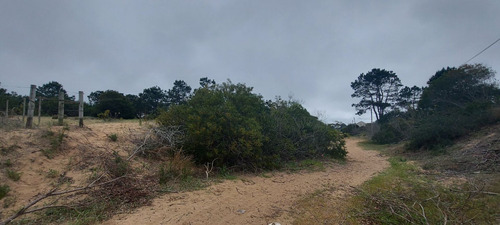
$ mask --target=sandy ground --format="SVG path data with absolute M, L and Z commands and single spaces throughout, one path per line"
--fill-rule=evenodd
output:
M 154 200 L 151 206 L 142 207 L 129 214 L 120 214 L 103 223 L 107 225 L 118 224 L 239 224 L 268 224 L 272 222 L 278 222 L 282 224 L 290 224 L 293 220 L 292 210 L 295 202 L 307 194 L 327 188 L 334 191 L 338 196 L 347 194 L 351 187 L 359 185 L 388 166 L 388 162 L 376 152 L 363 150 L 357 145 L 358 139 L 347 139 L 348 158 L 345 164 L 335 164 L 327 166 L 326 171 L 316 172 L 290 173 L 279 172 L 269 176 L 245 176 L 235 180 L 230 180 L 214 185 L 202 190 L 192 192 L 168 194 Z
M 58 126 L 47 126 L 42 122 L 43 127 L 35 129 L 0 130 L 0 147 L 5 148 L 16 146 L 9 154 L 0 154 L 0 185 L 6 184 L 11 188 L 6 198 L 0 200 L 0 218 L 11 214 L 17 209 L 25 205 L 36 196 L 41 193 L 45 193 L 54 187 L 61 177 L 68 181 L 60 189 L 69 189 L 84 186 L 92 173 L 91 168 L 97 167 L 100 158 L 104 155 L 111 155 L 113 151 L 117 151 L 121 155 L 127 156 L 129 151 L 135 148 L 134 144 L 130 142 L 132 134 L 142 134 L 146 126 L 141 126 L 136 122 L 129 122 L 105 123 L 98 121 L 90 121 L 83 129 L 75 125 L 79 121 L 75 120 L 65 129 Z M 48 130 L 52 130 L 55 134 L 64 130 L 65 137 L 60 150 L 52 159 L 47 158 L 40 150 L 50 148 L 49 140 L 42 134 Z M 20 173 L 20 181 L 15 181 L 7 178 L 6 173 L 7 169 Z M 117 134 L 119 141 L 113 142 L 107 137 L 111 134 Z M 49 171 L 55 171 L 55 177 L 49 177 Z M 12 166 L 5 166 L 7 160 L 11 162 Z

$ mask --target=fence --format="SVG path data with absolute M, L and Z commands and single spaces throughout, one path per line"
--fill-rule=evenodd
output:
M 23 98 L 22 111 L 22 120 L 21 124 L 25 122 L 26 113 L 27 111 L 27 117 L 25 127 L 28 128 L 33 128 L 33 123 L 35 108 L 36 103 L 38 103 L 38 126 L 41 122 L 42 103 L 45 102 L 57 101 L 58 107 L 57 113 L 58 125 L 62 126 L 64 124 L 65 106 L 66 105 L 78 104 L 78 109 L 75 111 L 78 111 L 79 124 L 80 128 L 84 126 L 84 110 L 83 91 L 78 91 L 78 101 L 71 101 L 65 100 L 65 93 L 61 90 L 63 89 L 59 90 L 58 97 L 57 99 L 45 99 L 41 97 L 36 98 L 36 85 L 31 85 L 30 90 L 28 101 L 28 107 L 26 109 L 26 98 Z M 5 125 L 13 122 L 14 121 L 19 121 L 18 116 L 14 116 L 15 112 L 12 108 L 10 111 L 8 98 L 5 103 L 5 111 L 0 112 L 0 124 Z M 15 117 L 18 119 L 11 120 Z

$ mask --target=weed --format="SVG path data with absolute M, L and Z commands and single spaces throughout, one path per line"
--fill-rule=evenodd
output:
M 271 178 L 272 176 L 272 174 L 266 173 L 261 173 L 260 176 L 264 178 Z
M 373 150 L 382 151 L 386 149 L 391 145 L 385 144 L 378 144 L 374 142 L 370 141 L 362 141 L 357 144 L 362 148 L 366 150 Z
M 3 164 L 4 167 L 11 167 L 13 165 L 10 159 L 7 159 Z
M 21 176 L 21 173 L 19 173 L 15 171 L 8 169 L 6 170 L 7 174 L 7 177 L 12 180 L 15 181 L 19 181 Z
M 381 174 L 364 184 L 350 203 L 351 212 L 351 218 L 357 218 L 358 221 L 363 221 L 370 224 L 403 224 L 407 223 L 428 224 L 435 224 L 450 223 L 454 224 L 471 223 L 492 223 L 495 219 L 495 212 L 490 208 L 500 200 L 499 196 L 486 196 L 477 185 L 469 183 L 461 186 L 455 186 L 451 188 L 446 188 L 436 182 L 433 177 L 423 176 L 415 165 L 406 163 L 404 158 L 395 157 L 390 159 L 391 167 Z
M 304 159 L 306 160 L 296 161 L 292 161 L 285 164 L 284 168 L 288 171 L 294 172 L 303 170 L 314 171 L 323 171 L 325 168 L 322 162 L 318 160 L 314 159 Z
M 233 180 L 237 179 L 237 176 L 236 176 L 230 173 L 232 172 L 225 166 L 222 166 L 222 167 L 218 169 L 218 177 L 223 178 L 221 179 Z
M 16 203 L 17 198 L 14 196 L 8 196 L 10 197 L 6 197 L 3 202 L 3 208 L 7 208 L 11 206 Z M 1 185 L 0 188 L 1 190 Z
M 119 177 L 123 176 L 129 172 L 130 168 L 129 162 L 128 161 L 123 159 L 116 151 L 113 151 L 113 159 L 112 161 L 108 160 L 106 166 L 109 173 L 113 177 Z
M 161 166 L 158 173 L 160 182 L 160 184 L 165 184 L 169 180 L 185 179 L 190 176 L 194 175 L 194 164 L 192 161 L 191 157 L 187 156 L 183 154 L 179 151 L 180 152 L 175 152 L 173 156 L 169 158 L 168 162 Z
M 41 153 L 49 159 L 54 159 L 52 158 L 56 155 L 55 154 L 54 150 L 50 149 L 44 149 L 40 150 Z
M 9 154 L 17 149 L 21 148 L 20 146 L 16 145 L 12 145 L 8 147 L 1 147 L 0 150 L 0 155 L 3 155 L 4 156 Z
M 47 177 L 50 178 L 57 178 L 59 176 L 59 172 L 57 170 L 49 169 L 49 171 L 47 173 Z
M 56 134 L 55 132 L 48 130 L 47 130 L 42 134 L 42 138 L 46 138 L 49 139 L 50 147 L 51 148 L 40 150 L 44 156 L 45 156 L 50 159 L 51 159 L 61 150 L 61 146 L 64 140 L 65 134 L 64 135 L 64 130 L 61 131 Z
M 10 187 L 7 185 L 1 185 L 0 188 L 0 199 L 2 199 L 7 195 L 10 190 Z
M 116 142 L 118 138 L 117 134 L 115 133 L 108 135 L 108 137 L 111 141 Z
M 78 225 L 91 224 L 95 224 L 108 218 L 109 216 L 106 212 L 112 208 L 116 203 L 109 201 L 95 201 L 76 208 L 64 207 L 51 208 L 36 214 L 40 215 L 38 217 L 28 222 L 30 224 L 60 224 L 62 223 Z

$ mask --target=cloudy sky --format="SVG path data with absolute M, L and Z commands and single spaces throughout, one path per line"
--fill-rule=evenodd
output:
M 369 120 L 369 115 L 358 117 L 351 106 L 356 100 L 351 98 L 350 82 L 373 68 L 381 68 L 394 71 L 406 86 L 423 86 L 431 75 L 445 66 L 459 66 L 500 37 L 500 0 L 454 0 L 362 1 L 340 0 L 317 1 L 271 0 L 138 1 L 108 0 L 84 1 L 56 0 L 44 1 L 0 0 L 0 87 L 28 96 L 30 84 L 40 85 L 57 80 L 72 96 L 81 90 L 87 95 L 92 91 L 112 89 L 127 94 L 137 94 L 147 87 L 158 86 L 165 90 L 170 89 L 175 80 L 184 80 L 194 88 L 198 87 L 199 78 L 207 76 L 220 82 L 230 79 L 235 83 L 245 83 L 267 99 L 272 99 L 276 96 L 291 96 L 301 101 L 312 114 L 322 114 L 324 122 Z M 474 59 L 469 63 L 483 63 L 500 72 L 500 42 Z

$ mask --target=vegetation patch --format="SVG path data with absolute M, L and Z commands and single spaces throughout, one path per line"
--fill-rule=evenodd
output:
M 44 149 L 40 150 L 43 155 L 50 159 L 54 158 L 56 154 L 57 154 L 62 150 L 62 146 L 65 136 L 64 129 L 56 133 L 50 130 L 47 130 L 43 132 L 42 137 L 43 138 L 47 139 L 49 142 L 49 146 L 51 147 Z
M 16 145 L 10 145 L 12 146 L 4 147 L 5 146 L 0 147 L 0 155 L 5 156 L 15 151 L 15 150 L 20 148 L 20 146 Z
M 304 170 L 309 171 L 323 171 L 325 170 L 325 166 L 324 164 L 325 162 L 315 159 L 306 159 L 304 160 L 298 161 L 294 161 L 286 163 L 283 169 L 287 171 L 295 172 Z
M 358 191 L 358 195 L 351 200 L 351 219 L 364 223 L 383 224 L 405 224 L 409 223 L 424 224 L 443 224 L 447 223 L 456 224 L 470 223 L 475 224 L 495 223 L 498 204 L 500 197 L 485 190 L 476 183 L 469 182 L 465 184 L 446 187 L 440 184 L 432 177 L 421 174 L 416 166 L 397 158 L 390 158 L 391 166 L 388 170 L 364 184 Z
M 117 134 L 113 133 L 113 134 L 108 135 L 108 137 L 112 142 L 116 142 L 118 138 Z
M 49 178 L 55 178 L 59 177 L 59 172 L 57 170 L 49 169 L 49 171 L 48 171 L 46 176 Z
M 14 181 L 19 181 L 21 176 L 21 173 L 15 171 L 10 169 L 6 169 L 6 173 L 8 178 Z
M 318 190 L 313 193 L 305 195 L 296 203 L 292 213 L 295 219 L 292 224 L 296 225 L 333 224 L 342 224 L 343 220 L 345 222 L 346 210 L 345 204 L 340 203 L 347 198 L 343 196 L 334 196 L 333 192 L 335 192 L 335 190 L 331 188 L 326 189 Z M 337 201 L 333 201 L 334 198 Z
M 0 199 L 2 199 L 7 195 L 10 190 L 10 187 L 7 185 L 1 185 L 0 188 Z
M 278 98 L 274 101 L 264 101 L 260 95 L 252 93 L 253 88 L 240 84 L 234 84 L 229 81 L 221 84 L 210 83 L 196 89 L 194 93 L 185 103 L 171 106 L 169 110 L 161 113 L 157 120 L 161 127 L 169 128 L 173 127 L 182 128 L 179 130 L 185 137 L 180 145 L 187 154 L 192 156 L 195 163 L 202 165 L 214 162 L 217 168 L 224 166 L 242 170 L 249 170 L 274 169 L 282 167 L 288 162 L 326 156 L 334 158 L 344 158 L 346 154 L 343 136 L 340 132 L 319 121 L 317 117 L 312 116 L 302 105 L 295 101 Z

